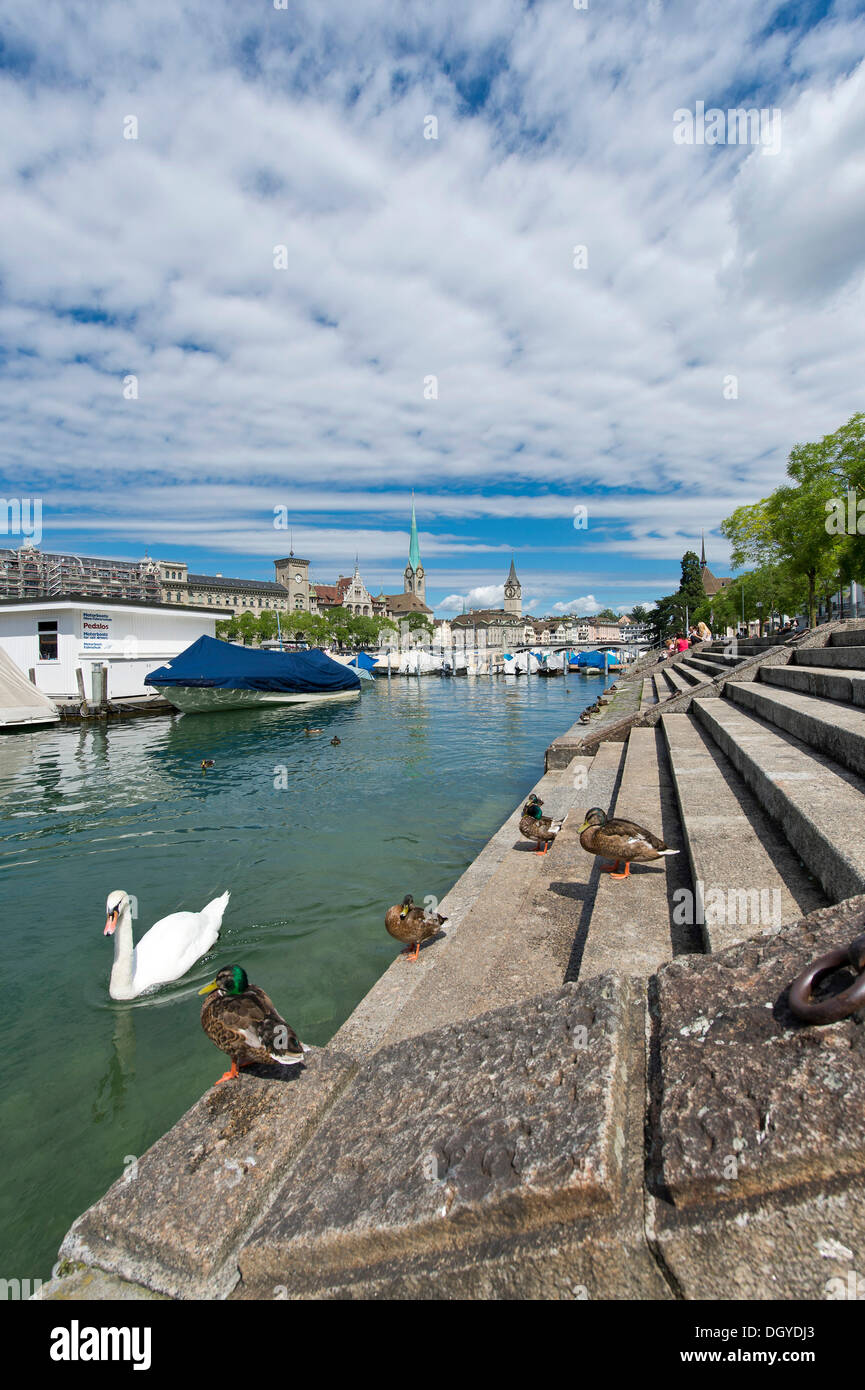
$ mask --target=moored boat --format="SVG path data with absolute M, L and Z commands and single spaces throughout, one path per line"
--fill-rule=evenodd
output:
M 357 671 L 335 661 L 318 649 L 289 653 L 239 647 L 204 636 L 173 659 L 147 676 L 146 683 L 182 712 L 189 713 L 351 698 L 359 693 L 362 681 Z

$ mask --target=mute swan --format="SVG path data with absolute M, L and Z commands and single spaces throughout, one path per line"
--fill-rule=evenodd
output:
M 109 985 L 109 994 L 113 999 L 124 1000 L 135 998 L 153 987 L 179 979 L 212 947 L 218 937 L 223 916 L 230 897 L 229 891 L 208 903 L 201 912 L 177 912 L 157 921 L 134 947 L 130 901 L 126 892 L 116 889 L 106 898 L 107 919 L 103 934 L 115 936 L 114 960 Z

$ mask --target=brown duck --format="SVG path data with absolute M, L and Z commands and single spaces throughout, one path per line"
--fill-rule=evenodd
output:
M 262 1063 L 277 1062 L 283 1065 L 293 1065 L 302 1062 L 309 1048 L 299 1041 L 294 1031 L 277 1012 L 272 1002 L 263 990 L 249 983 L 245 970 L 237 965 L 222 968 L 212 982 L 199 991 L 199 995 L 207 995 L 201 1009 L 201 1023 L 205 1032 L 218 1048 L 230 1056 L 232 1065 L 216 1084 L 238 1076 L 238 1068 L 257 1062 Z
M 614 860 L 614 864 L 601 866 L 601 871 L 610 873 L 613 878 L 622 879 L 629 877 L 629 862 L 646 862 L 677 854 L 678 850 L 668 848 L 664 842 L 648 830 L 629 820 L 617 818 L 609 819 L 601 808 L 594 807 L 588 811 L 580 831 L 580 844 L 590 854 L 606 856 Z M 626 864 L 624 873 L 617 872 L 622 861 Z
M 385 927 L 396 940 L 406 943 L 402 954 L 407 955 L 410 961 L 417 961 L 420 945 L 436 936 L 447 918 L 437 913 L 427 914 L 424 910 L 413 905 L 414 901 L 412 894 L 407 894 L 401 904 L 390 907 L 385 915 Z
M 550 817 L 542 815 L 540 808 L 544 803 L 535 794 L 531 794 L 523 809 L 519 825 L 520 832 L 525 838 L 536 841 L 537 853 L 545 854 L 550 844 L 554 841 L 564 822 L 564 818 L 557 821 Z

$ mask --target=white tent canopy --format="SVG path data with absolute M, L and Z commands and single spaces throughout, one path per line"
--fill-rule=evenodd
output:
M 0 648 L 0 729 L 59 721 L 57 706 L 28 679 L 2 648 Z

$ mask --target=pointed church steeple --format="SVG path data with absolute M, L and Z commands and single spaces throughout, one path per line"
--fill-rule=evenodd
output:
M 420 564 L 420 559 L 419 544 L 416 520 L 414 498 L 412 493 L 411 524 L 409 554 L 409 562 L 413 570 L 417 570 Z
M 704 532 L 701 528 L 701 567 L 706 568 L 705 542 L 704 537 Z
M 504 610 L 507 615 L 518 617 L 522 616 L 521 586 L 516 573 L 514 556 L 512 556 L 510 570 L 504 586 Z
M 404 589 L 406 593 L 414 593 L 425 605 L 425 573 L 421 562 L 413 491 L 412 494 L 411 523 L 408 563 L 404 578 Z

